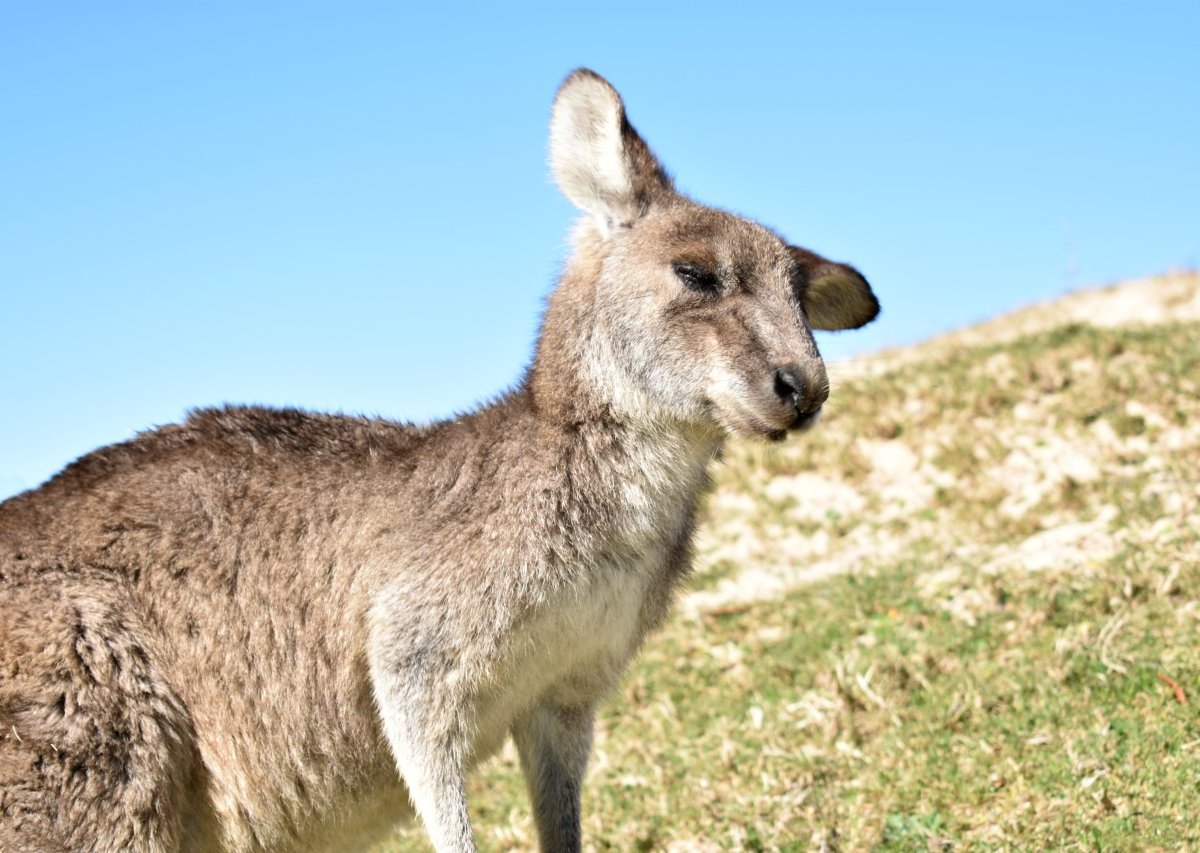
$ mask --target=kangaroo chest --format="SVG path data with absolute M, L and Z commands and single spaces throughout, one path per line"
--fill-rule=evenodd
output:
M 520 717 L 539 705 L 579 708 L 596 707 L 615 687 L 648 632 L 663 620 L 680 579 L 686 574 L 695 507 L 707 481 L 707 468 L 716 448 L 685 437 L 655 436 L 656 441 L 583 438 L 588 453 L 577 452 L 563 470 L 547 478 L 556 481 L 556 500 L 545 502 L 542 492 L 532 493 L 530 502 L 505 507 L 480 535 L 492 542 L 492 564 L 483 559 L 472 618 L 461 632 L 481 639 L 464 643 L 457 666 L 469 679 L 479 678 L 470 694 L 472 753 L 477 761 L 497 750 Z
M 612 692 L 648 631 L 662 621 L 671 602 L 673 589 L 687 570 L 687 542 L 691 525 L 690 514 L 673 525 L 678 529 L 642 541 L 637 549 L 622 548 L 581 569 L 578 581 L 556 592 L 532 610 L 513 637 L 504 660 L 477 702 L 475 755 L 480 760 L 499 748 L 515 720 L 531 707 L 545 702 L 563 707 L 593 707 Z

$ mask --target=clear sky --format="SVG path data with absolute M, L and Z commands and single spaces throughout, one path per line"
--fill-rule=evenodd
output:
M 866 330 L 819 339 L 826 357 L 839 358 L 917 339 L 1072 289 L 1199 263 L 1200 252 L 1200 3 L 589 3 L 101 3 L 6 0 L 0 15 L 0 497 L 35 485 L 78 455 L 208 404 L 251 401 L 424 420 L 470 406 L 515 381 L 528 359 L 542 302 L 559 269 L 573 212 L 547 178 L 545 126 L 555 86 L 576 65 L 598 69 L 622 91 L 632 119 L 690 195 L 764 221 L 798 243 L 860 267 L 885 305 L 882 319 Z

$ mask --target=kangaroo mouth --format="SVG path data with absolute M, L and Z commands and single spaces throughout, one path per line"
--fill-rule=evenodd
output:
M 810 430 L 818 422 L 821 412 L 820 406 L 815 410 L 807 412 L 793 409 L 788 419 L 781 418 L 779 410 L 774 410 L 769 413 L 757 411 L 751 407 L 727 400 L 712 405 L 712 411 L 715 418 L 728 434 L 746 438 L 766 439 L 773 442 L 783 441 L 790 435 Z
M 820 407 L 816 409 L 808 412 L 798 411 L 795 419 L 791 425 L 787 428 L 787 432 L 792 433 L 805 432 L 813 428 L 820 418 L 822 411 Z
M 810 412 L 798 412 L 793 422 L 784 429 L 771 430 L 765 434 L 770 441 L 779 442 L 786 440 L 790 435 L 807 432 L 815 426 L 821 415 L 821 409 Z

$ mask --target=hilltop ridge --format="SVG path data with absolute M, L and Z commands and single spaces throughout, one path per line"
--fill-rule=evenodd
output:
M 1151 325 L 1175 322 L 1200 322 L 1200 270 L 1177 270 L 1103 286 L 1076 289 L 1055 298 L 1026 305 L 992 318 L 937 335 L 914 344 L 887 348 L 860 358 L 834 362 L 829 365 L 832 376 L 839 378 L 873 374 L 950 349 L 999 343 L 1059 326 L 1080 323 L 1106 328 L 1135 325 Z

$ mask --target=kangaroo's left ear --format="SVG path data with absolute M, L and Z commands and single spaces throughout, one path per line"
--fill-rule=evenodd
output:
M 562 84 L 554 102 L 550 128 L 550 161 L 558 186 L 577 207 L 596 218 L 608 231 L 630 225 L 643 216 L 654 203 L 674 195 L 672 182 L 648 146 L 629 123 L 620 95 L 603 77 L 587 69 L 577 69 Z
M 789 245 L 788 250 L 797 267 L 797 294 L 812 327 L 819 330 L 843 330 L 861 327 L 875 319 L 880 311 L 880 305 L 865 278 L 851 266 L 831 261 L 806 249 Z

